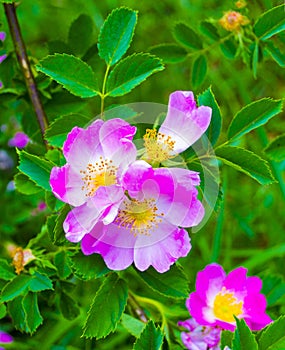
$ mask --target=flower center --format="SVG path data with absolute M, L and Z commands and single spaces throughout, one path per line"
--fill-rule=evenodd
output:
M 112 160 L 105 159 L 101 156 L 98 162 L 94 164 L 89 163 L 86 168 L 86 170 L 82 170 L 79 172 L 83 175 L 82 180 L 84 183 L 81 190 L 86 191 L 86 196 L 93 196 L 97 189 L 101 186 L 109 186 L 117 183 L 116 179 L 117 167 L 112 164 Z
M 227 291 L 225 287 L 223 287 L 221 292 L 218 293 L 215 298 L 213 310 L 216 317 L 217 318 L 223 321 L 231 323 L 235 322 L 234 316 L 238 317 L 240 315 L 243 313 L 242 306 L 243 308 L 243 302 L 241 301 L 238 302 L 237 298 L 234 295 L 234 293 Z
M 161 162 L 173 157 L 171 154 L 174 148 L 175 141 L 172 140 L 171 137 L 159 132 L 158 133 L 156 129 L 146 129 L 146 134 L 143 136 L 145 148 L 146 148 L 146 152 L 148 159 L 161 163 Z
M 147 199 L 143 201 L 133 199 L 130 201 L 123 201 L 123 208 L 125 209 L 120 209 L 114 223 L 126 229 L 129 229 L 131 233 L 135 236 L 139 235 L 137 234 L 150 235 L 148 232 L 157 227 L 162 220 L 161 218 L 165 215 L 162 213 L 158 214 L 154 199 Z

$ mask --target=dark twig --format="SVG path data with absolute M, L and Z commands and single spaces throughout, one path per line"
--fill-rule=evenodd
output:
M 27 55 L 25 45 L 22 36 L 17 17 L 16 12 L 15 4 L 3 3 L 5 12 L 7 18 L 15 49 L 18 61 L 23 73 L 30 98 L 38 121 L 43 139 L 45 131 L 48 125 L 48 121 L 41 102 L 33 74 L 32 73 L 29 61 Z
M 129 303 L 133 310 L 142 322 L 147 323 L 148 321 L 147 317 L 145 313 L 141 307 L 139 305 L 136 300 L 134 296 L 129 292 Z

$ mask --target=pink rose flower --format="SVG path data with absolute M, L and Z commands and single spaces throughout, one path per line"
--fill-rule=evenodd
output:
M 108 268 L 115 270 L 121 270 L 126 268 L 134 262 L 135 266 L 142 272 L 152 265 L 160 273 L 167 271 L 174 262 L 179 258 L 187 255 L 191 248 L 190 241 L 187 231 L 182 227 L 191 227 L 199 224 L 204 215 L 204 209 L 197 197 L 198 192 L 196 188 L 200 181 L 198 173 L 178 168 L 158 168 L 154 169 L 144 161 L 140 160 L 131 164 L 122 179 L 122 186 L 128 192 L 112 207 L 113 217 L 110 223 L 104 223 L 102 216 L 94 226 L 94 219 L 91 214 L 93 210 L 82 220 L 81 216 L 67 216 L 64 225 L 67 239 L 77 232 L 89 232 L 84 235 L 79 234 L 82 239 L 81 245 L 83 253 L 87 255 L 95 253 L 101 254 Z M 85 213 L 89 211 L 85 205 Z
M 190 294 L 189 298 L 187 299 L 186 304 L 191 316 L 201 325 L 206 326 L 219 326 L 223 329 L 234 331 L 236 324 L 234 317 L 244 319 L 251 330 L 259 330 L 263 328 L 273 320 L 266 314 L 266 299 L 264 295 L 260 293 L 262 286 L 262 282 L 260 278 L 256 277 L 246 277 L 247 269 L 243 267 L 236 268 L 227 275 L 220 265 L 214 263 L 209 265 L 203 270 L 198 272 L 196 282 L 196 291 Z
M 160 163 L 179 154 L 188 148 L 198 140 L 206 131 L 210 123 L 212 111 L 210 107 L 204 106 L 197 107 L 194 98 L 193 92 L 189 91 L 176 91 L 171 94 L 169 100 L 167 115 L 158 132 L 154 129 L 148 129 L 144 137 L 146 152 L 144 158 L 152 163 L 155 162 Z
M 179 321 L 177 325 L 184 327 L 187 331 L 181 332 L 181 338 L 184 345 L 188 350 L 221 350 L 219 345 L 221 336 L 221 328 L 217 327 L 206 326 L 202 326 L 199 324 L 192 318 L 185 321 Z

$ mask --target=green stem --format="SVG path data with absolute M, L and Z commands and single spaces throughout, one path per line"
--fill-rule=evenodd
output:
M 48 126 L 48 120 L 44 111 L 42 104 L 40 100 L 39 95 L 33 74 L 30 65 L 27 55 L 25 45 L 22 36 L 18 20 L 17 18 L 15 5 L 13 2 L 12 4 L 4 3 L 3 5 L 8 23 L 19 65 L 20 65 L 26 84 L 27 88 L 37 119 L 41 132 L 43 140 L 45 144 L 44 135 L 45 131 Z
M 104 77 L 102 89 L 102 92 L 100 96 L 101 96 L 101 118 L 104 119 L 104 103 L 106 95 L 105 94 L 107 78 L 109 73 L 110 67 L 110 65 L 107 65 Z

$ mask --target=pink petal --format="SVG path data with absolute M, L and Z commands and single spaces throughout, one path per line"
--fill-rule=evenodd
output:
M 60 167 L 56 167 L 52 168 L 50 176 L 50 185 L 55 196 L 62 201 L 74 206 L 79 206 L 86 202 L 87 198 L 84 191 L 82 189 L 82 180 L 81 176 L 73 171 L 69 164 L 64 165 L 66 166 Z
M 134 253 L 134 262 L 136 267 L 141 271 L 145 270 L 152 265 L 158 272 L 162 273 L 167 271 L 170 267 L 178 258 L 183 257 L 187 255 L 191 248 L 190 239 L 187 232 L 182 229 L 176 229 L 172 234 L 168 235 L 165 239 L 154 244 L 149 246 L 142 247 L 141 242 L 137 242 Z M 144 238 L 140 237 L 140 241 Z
M 215 323 L 210 321 L 212 321 L 213 320 L 208 320 L 205 316 L 205 311 L 209 310 L 208 305 L 207 307 L 205 299 L 201 299 L 197 292 L 194 292 L 189 295 L 189 297 L 186 301 L 186 306 L 188 309 L 190 314 L 196 321 L 198 323 L 203 326 L 212 325 Z
M 210 124 L 211 116 L 211 108 L 206 106 L 202 106 L 198 108 L 196 106 L 192 91 L 176 91 L 170 95 L 167 115 L 165 120 L 158 131 L 170 137 L 175 141 L 174 148 L 174 153 L 180 153 L 196 142 L 205 132 Z
M 241 292 L 245 290 L 246 282 L 247 276 L 246 278 L 247 270 L 247 269 L 243 267 L 238 267 L 230 272 L 225 279 L 224 284 L 224 285 L 228 290 L 232 290 L 237 292 Z

